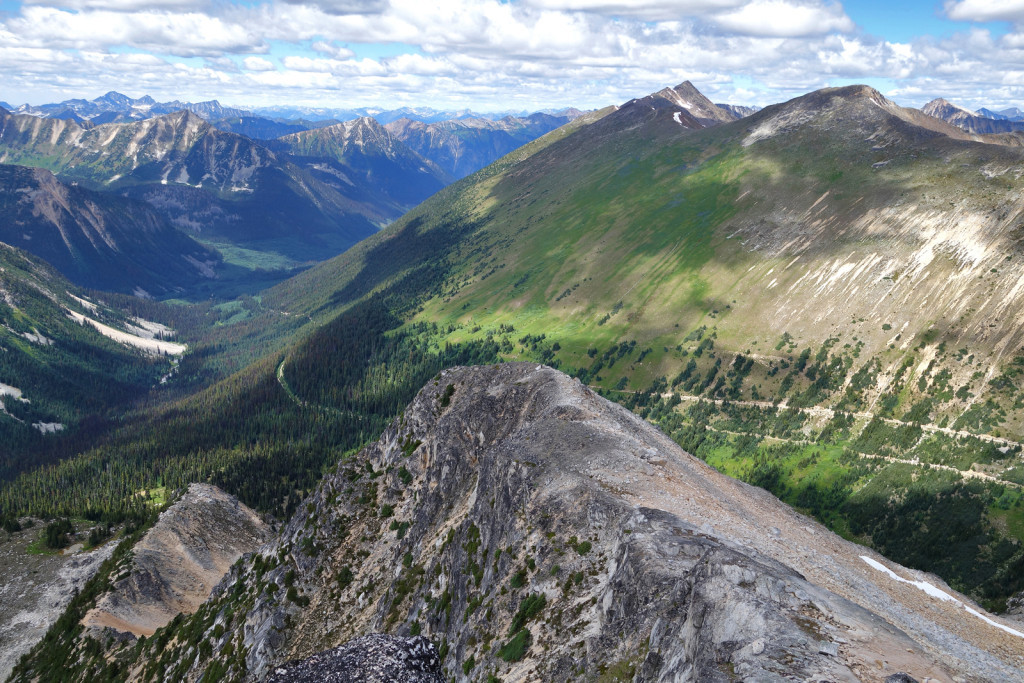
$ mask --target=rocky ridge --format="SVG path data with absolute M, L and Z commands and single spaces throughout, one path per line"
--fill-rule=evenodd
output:
M 216 584 L 242 554 L 253 550 L 271 537 L 270 528 L 254 511 L 214 486 L 206 484 L 192 484 L 184 496 L 161 515 L 158 521 L 135 546 L 130 567 L 115 581 L 111 590 L 100 598 L 95 608 L 86 614 L 82 625 L 98 631 L 106 629 L 134 636 L 151 635 L 180 613 L 191 614 L 207 599 Z
M 425 636 L 437 643 L 446 674 L 457 679 L 570 680 L 587 673 L 612 671 L 635 680 L 785 680 L 880 681 L 904 671 L 919 680 L 1022 680 L 1024 635 L 987 614 L 934 578 L 893 564 L 873 552 L 843 540 L 760 490 L 723 476 L 687 454 L 651 425 L 550 368 L 525 363 L 447 370 L 430 383 L 378 441 L 328 475 L 278 539 L 233 569 L 204 608 L 211 656 L 174 671 L 193 681 L 214 665 L 234 675 L 262 679 L 286 661 L 311 655 L 372 631 Z M 152 656 L 191 662 L 181 650 Z M 229 653 L 246 651 L 244 665 Z

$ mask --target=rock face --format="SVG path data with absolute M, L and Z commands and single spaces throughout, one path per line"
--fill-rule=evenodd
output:
M 130 572 L 115 583 L 112 591 L 103 596 L 82 621 L 85 626 L 100 629 L 109 628 L 121 633 L 150 636 L 158 628 L 167 624 L 179 613 L 191 614 L 204 602 L 232 564 L 244 553 L 252 551 L 270 537 L 270 529 L 254 511 L 214 486 L 205 484 L 192 484 L 184 496 L 163 514 L 151 530 L 136 544 Z
M 356 639 L 337 648 L 277 668 L 269 678 L 267 683 L 301 683 L 314 680 L 326 683 L 389 683 L 395 681 L 407 683 L 443 683 L 439 657 L 432 643 L 422 636 L 406 638 L 377 634 L 373 634 Z
M 283 662 L 312 655 L 367 633 L 422 634 L 438 644 L 446 676 L 462 680 L 568 680 L 599 672 L 640 681 L 699 680 L 874 680 L 904 672 L 917 679 L 1022 680 L 1024 637 L 992 617 L 988 622 L 964 609 L 971 603 L 932 578 L 899 566 L 838 537 L 761 490 L 723 476 L 687 454 L 655 428 L 557 371 L 530 363 L 446 370 L 425 388 L 378 441 L 328 475 L 277 540 L 234 569 L 219 586 L 206 609 L 229 635 L 207 632 L 214 659 L 237 674 L 263 679 Z M 188 677 L 198 678 L 211 661 L 197 661 Z

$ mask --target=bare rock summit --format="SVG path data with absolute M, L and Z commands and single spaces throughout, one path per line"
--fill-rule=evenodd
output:
M 180 613 L 191 614 L 206 600 L 233 563 L 243 554 L 254 550 L 271 537 L 270 528 L 254 511 L 213 485 L 192 484 L 182 498 L 161 514 L 158 521 L 135 546 L 129 572 L 114 583 L 113 589 L 99 599 L 97 606 L 86 614 L 83 625 L 97 629 L 109 628 L 121 633 L 150 636 Z

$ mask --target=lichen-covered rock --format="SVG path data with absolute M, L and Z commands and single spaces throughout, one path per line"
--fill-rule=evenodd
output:
M 892 564 L 861 546 L 848 543 L 761 490 L 726 477 L 686 453 L 654 427 L 563 374 L 546 367 L 520 363 L 446 370 L 428 384 L 379 440 L 329 473 L 276 540 L 231 570 L 206 607 L 225 633 L 208 637 L 212 654 L 198 657 L 187 676 L 195 681 L 213 664 L 260 681 L 286 661 L 307 657 L 368 633 L 421 634 L 436 643 L 446 679 L 561 682 L 599 676 L 644 682 L 756 680 L 877 681 L 902 671 L 919 680 L 1022 680 L 1024 640 L 965 611 L 966 600 L 933 578 Z M 193 658 L 183 645 L 170 657 Z
M 408 638 L 377 634 L 371 634 L 351 641 L 334 649 L 316 654 L 306 659 L 288 663 L 275 669 L 268 679 L 268 683 L 308 683 L 314 681 L 325 683 L 391 683 L 399 681 L 406 683 L 443 683 L 442 671 L 437 651 L 429 640 L 420 636 Z

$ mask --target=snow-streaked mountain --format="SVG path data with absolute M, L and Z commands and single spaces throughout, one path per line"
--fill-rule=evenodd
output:
M 379 203 L 393 209 L 396 217 L 451 182 L 452 176 L 413 150 L 373 118 L 363 117 L 358 119 L 320 128 L 286 135 L 268 143 L 270 148 L 289 155 L 325 182 L 335 184 L 340 188 L 358 185 Z
M 339 179 L 336 174 L 320 174 L 312 163 L 297 164 L 247 137 L 218 130 L 191 112 L 180 112 L 129 123 L 83 127 L 71 121 L 0 113 L 0 162 L 46 167 L 64 179 L 85 183 L 96 189 L 116 190 L 148 202 L 179 228 L 192 233 L 262 251 L 268 249 L 298 261 L 319 260 L 333 256 L 401 214 L 404 210 L 440 187 L 442 182 L 417 196 L 413 188 L 400 204 L 382 199 L 374 181 L 364 178 Z M 433 174 L 416 166 L 412 173 Z
M 142 120 L 183 110 L 187 110 L 207 120 L 212 120 L 249 115 L 247 111 L 223 106 L 216 100 L 195 103 L 183 102 L 177 100 L 160 103 L 148 95 L 135 99 L 117 92 L 112 91 L 93 100 L 75 99 L 37 106 L 23 105 L 16 108 L 4 107 L 15 113 L 54 118 L 69 118 L 69 112 L 78 117 L 79 122 L 87 120 L 97 124 Z
M 995 119 L 984 116 L 954 104 L 942 98 L 938 98 L 923 106 L 921 111 L 928 115 L 943 120 L 971 133 L 984 134 L 1006 133 L 1024 129 L 1024 122 L 1012 121 L 1008 119 Z

